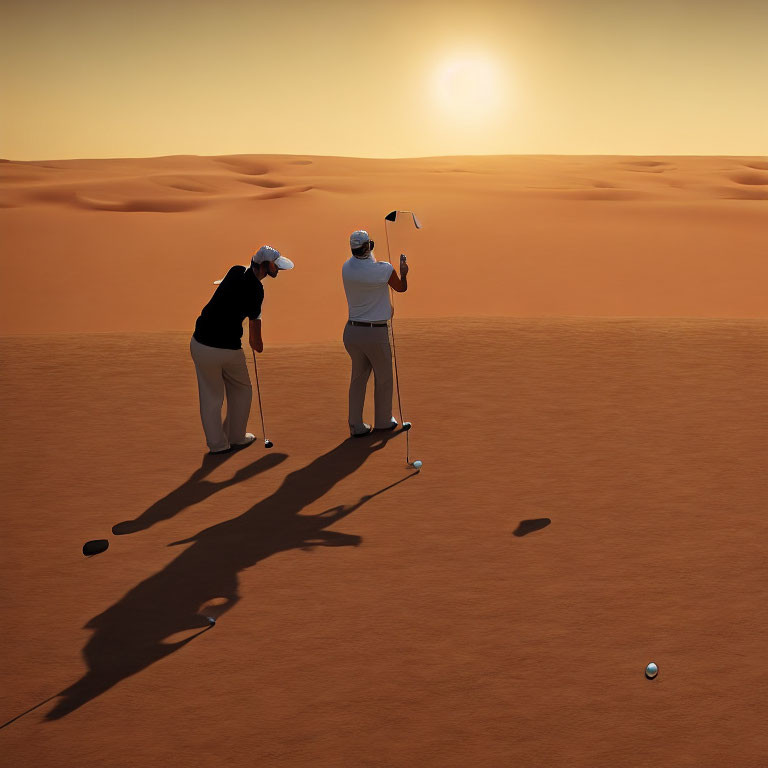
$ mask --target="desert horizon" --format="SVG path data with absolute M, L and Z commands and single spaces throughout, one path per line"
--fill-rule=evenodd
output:
M 1 163 L 0 218 L 6 241 L 24 243 L 21 249 L 6 249 L 0 327 L 4 334 L 59 332 L 119 332 L 191 329 L 216 280 L 233 264 L 246 264 L 260 244 L 272 244 L 296 262 L 298 268 L 266 285 L 264 331 L 269 342 L 279 344 L 336 339 L 346 309 L 338 271 L 349 254 L 346 239 L 352 230 L 366 227 L 377 240 L 376 259 L 387 259 L 386 236 L 390 237 L 390 258 L 407 251 L 419 297 L 396 302 L 398 317 L 507 316 L 766 317 L 768 310 L 761 285 L 766 281 L 768 158 L 497 157 L 467 157 L 390 160 L 296 156 L 237 155 L 216 157 L 172 156 L 163 158 Z M 394 207 L 417 210 L 425 226 L 417 232 L 397 221 L 384 232 L 384 216 Z M 293 307 L 314 307 L 311 327 L 299 321 Z M 54 253 L 57 269 L 43 268 Z

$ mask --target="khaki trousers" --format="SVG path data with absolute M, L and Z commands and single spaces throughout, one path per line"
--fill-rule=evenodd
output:
M 375 411 L 374 428 L 385 428 L 390 426 L 392 414 L 393 377 L 391 352 L 388 327 L 374 327 L 352 326 L 347 323 L 343 335 L 344 345 L 351 359 L 352 366 L 349 390 L 349 414 L 348 419 L 351 430 L 355 432 L 364 432 L 363 411 L 367 382 L 373 369 L 375 383 L 374 395 Z
M 207 444 L 211 451 L 225 450 L 234 444 L 244 442 L 252 397 L 252 388 L 243 350 L 222 349 L 201 344 L 192 337 L 190 349 L 197 375 L 201 418 Z M 222 407 L 226 396 L 227 405 L 226 417 L 222 425 Z

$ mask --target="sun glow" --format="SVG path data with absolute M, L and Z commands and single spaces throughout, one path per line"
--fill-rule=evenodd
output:
M 502 85 L 498 67 L 485 55 L 464 55 L 446 60 L 435 70 L 433 91 L 435 100 L 442 111 L 455 119 L 470 122 L 485 118 L 495 112 L 501 103 Z

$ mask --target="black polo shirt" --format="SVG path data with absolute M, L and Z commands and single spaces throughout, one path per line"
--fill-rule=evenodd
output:
M 193 336 L 196 341 L 207 346 L 228 349 L 240 349 L 244 318 L 256 319 L 260 316 L 264 293 L 263 286 L 251 268 L 238 265 L 231 267 L 210 300 L 197 319 Z

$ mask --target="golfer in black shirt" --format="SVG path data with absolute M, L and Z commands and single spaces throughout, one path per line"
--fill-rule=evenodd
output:
M 270 246 L 263 246 L 253 255 L 250 267 L 240 266 L 231 267 L 197 320 L 190 347 L 197 374 L 201 419 L 210 453 L 226 453 L 236 446 L 245 446 L 253 442 L 256 436 L 246 431 L 252 396 L 252 387 L 241 342 L 244 318 L 249 317 L 249 344 L 257 352 L 263 352 L 261 332 L 261 313 L 264 291 L 261 281 L 268 275 L 274 279 L 280 270 L 292 269 L 294 264 Z M 227 402 L 226 417 L 222 425 L 221 413 L 225 395 Z

